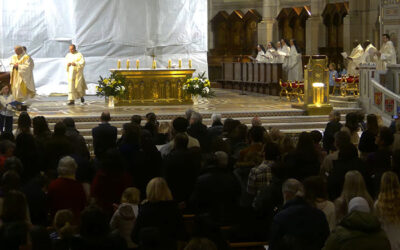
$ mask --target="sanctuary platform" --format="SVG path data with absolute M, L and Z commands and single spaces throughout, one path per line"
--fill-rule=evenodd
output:
M 222 115 L 223 119 L 230 118 L 237 119 L 249 126 L 251 125 L 251 119 L 255 116 L 260 117 L 265 128 L 279 128 L 282 132 L 292 134 L 297 134 L 303 131 L 319 130 L 323 130 L 328 120 L 328 116 L 324 115 L 316 116 L 307 116 L 303 110 L 292 108 L 292 103 L 283 98 L 250 92 L 242 96 L 239 90 L 214 89 L 216 95 L 214 98 L 204 99 L 197 105 L 139 106 L 117 106 L 111 109 L 108 109 L 104 99 L 96 96 L 86 96 L 86 101 L 83 105 L 78 103 L 73 106 L 66 106 L 66 96 L 52 97 L 37 97 L 28 109 L 29 114 L 33 117 L 40 115 L 45 116 L 52 130 L 55 123 L 67 117 L 73 117 L 76 123 L 76 127 L 87 140 L 88 144 L 91 145 L 91 129 L 99 124 L 99 118 L 102 111 L 109 110 L 112 116 L 112 124 L 117 127 L 120 133 L 123 124 L 129 121 L 131 116 L 135 114 L 144 116 L 146 113 L 153 112 L 157 115 L 159 122 L 169 122 L 176 117 L 183 116 L 185 112 L 188 108 L 192 108 L 202 114 L 204 124 L 211 126 L 211 120 L 210 118 L 213 113 L 218 113 Z M 342 105 L 334 108 L 337 110 L 342 111 L 342 121 L 346 113 L 359 110 L 356 106 L 346 107 L 342 101 Z M 16 126 L 16 119 L 14 119 L 14 126 Z

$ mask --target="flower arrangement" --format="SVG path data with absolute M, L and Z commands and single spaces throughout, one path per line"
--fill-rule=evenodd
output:
M 199 73 L 197 77 L 193 78 L 188 78 L 186 82 L 182 87 L 185 92 L 194 96 L 209 97 L 213 97 L 215 93 L 211 90 L 210 85 L 210 81 L 204 76 L 205 72 L 201 73 Z
M 111 96 L 115 96 L 115 97 L 123 95 L 125 91 L 125 87 L 124 87 L 126 80 L 124 76 L 113 71 L 109 78 L 103 78 L 101 75 L 99 80 L 98 81 L 98 86 L 96 86 L 96 95 L 99 96 L 104 96 L 108 97 Z

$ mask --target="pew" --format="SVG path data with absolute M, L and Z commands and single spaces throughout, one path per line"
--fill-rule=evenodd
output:
M 239 62 L 222 62 L 222 79 L 218 80 L 222 88 L 235 89 L 239 89 L 244 91 L 248 91 L 271 95 L 279 96 L 280 88 L 279 82 L 282 77 L 282 64 L 278 63 L 257 63 L 249 62 L 245 63 Z

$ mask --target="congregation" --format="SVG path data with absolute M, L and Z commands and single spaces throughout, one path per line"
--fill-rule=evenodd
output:
M 19 114 L 16 131 L 2 133 L 0 137 L 0 249 L 188 249 L 230 249 L 230 242 L 262 241 L 271 249 L 400 249 L 400 186 L 398 176 L 400 172 L 400 120 L 394 121 L 390 127 L 383 126 L 378 116 L 372 114 L 348 113 L 342 123 L 339 111 L 331 113 L 323 135 L 320 131 L 302 132 L 298 137 L 283 133 L 273 128 L 265 129 L 259 116 L 253 118 L 251 127 L 231 118 L 222 119 L 221 114 L 213 114 L 211 127 L 204 125 L 201 114 L 191 109 L 169 122 L 159 122 L 155 113 L 148 113 L 143 121 L 141 115 L 133 115 L 130 122 L 123 125 L 122 134 L 119 139 L 117 128 L 112 125 L 110 112 L 101 113 L 100 124 L 92 129 L 93 151 L 89 150 L 87 142 L 76 128 L 74 119 L 68 118 L 56 123 L 52 132 L 44 116 L 31 118 L 27 112 Z M 185 218 L 193 218 L 189 227 Z

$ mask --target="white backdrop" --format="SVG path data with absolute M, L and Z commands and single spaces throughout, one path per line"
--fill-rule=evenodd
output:
M 26 46 L 35 63 L 34 76 L 38 94 L 67 93 L 67 86 L 64 59 L 70 43 L 75 43 L 78 49 L 86 58 L 85 77 L 89 85 L 89 92 L 94 94 L 94 87 L 100 75 L 107 76 L 110 68 L 116 68 L 117 60 L 121 59 L 124 68 L 126 59 L 130 59 L 131 66 L 135 66 L 136 59 L 140 60 L 140 67 L 151 67 L 152 55 L 156 55 L 157 67 L 166 67 L 168 59 L 172 60 L 175 65 L 181 57 L 184 66 L 188 65 L 188 59 L 192 59 L 194 68 L 199 72 L 207 71 L 207 0 L 11 0 L 0 0 L 0 58 L 7 67 L 15 45 Z

